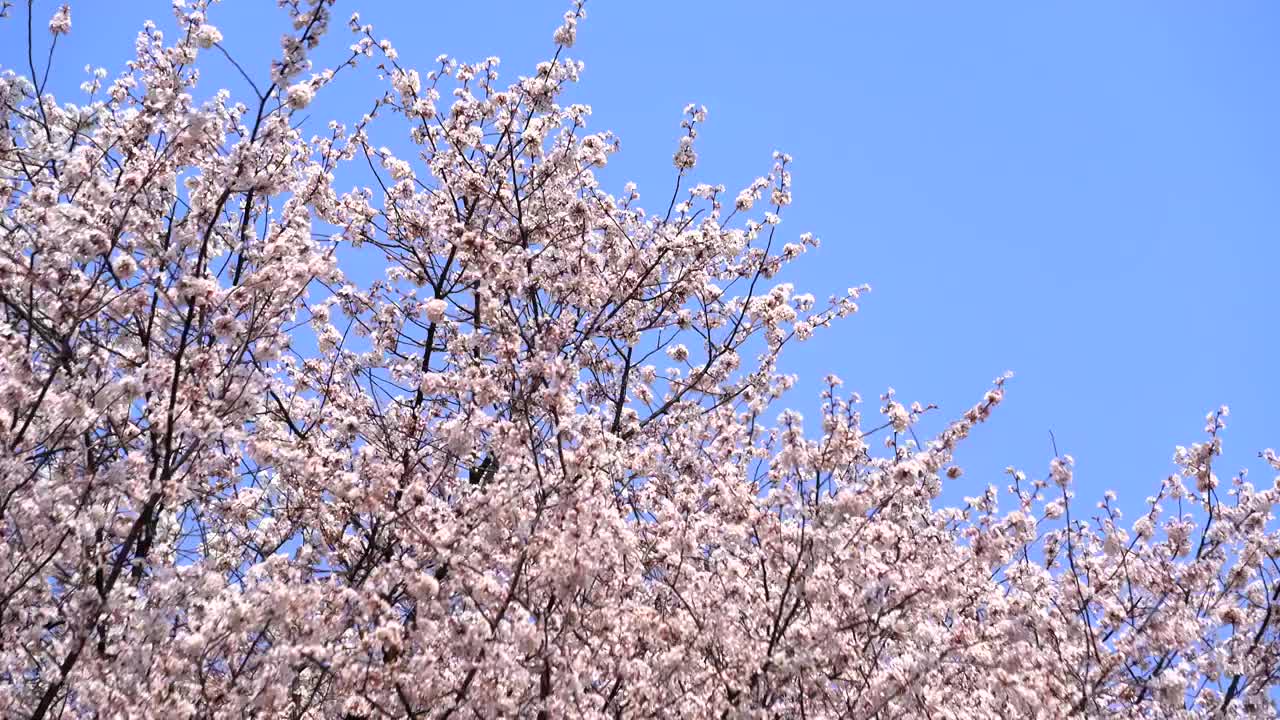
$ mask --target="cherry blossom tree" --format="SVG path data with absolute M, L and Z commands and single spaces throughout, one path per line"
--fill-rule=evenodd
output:
M 510 84 L 499 84 L 497 58 L 412 69 L 358 15 L 335 23 L 332 0 L 279 0 L 293 27 L 268 73 L 234 63 L 208 0 L 174 3 L 177 34 L 146 24 L 123 73 L 92 72 L 74 105 L 45 92 L 58 41 L 73 30 L 73 10 L 28 3 L 0 27 L 8 42 L 27 42 L 32 63 L 0 74 L 0 710 L 14 718 L 714 717 L 718 718 L 1277 717 L 1271 697 L 1280 681 L 1280 537 L 1271 521 L 1280 488 L 1216 475 L 1226 408 L 1208 415 L 1205 440 L 1175 452 L 1179 471 L 1157 485 L 1140 518 L 1125 521 L 1110 493 L 1093 511 L 1073 502 L 1071 457 L 1054 456 L 1042 478 L 1017 471 L 954 508 L 938 500 L 944 483 L 961 482 L 954 449 L 1002 401 L 1006 377 L 938 434 L 916 440 L 924 407 L 902 405 L 890 390 L 869 407 L 828 377 L 816 436 L 777 401 L 796 380 L 778 369 L 782 350 L 856 311 L 861 287 L 821 303 L 776 277 L 819 242 L 779 230 L 791 193 L 788 155 L 741 192 L 695 181 L 703 108 L 687 107 L 672 157 L 674 182 L 647 211 L 634 184 L 610 194 L 596 177 L 619 147 L 612 134 L 588 130 L 589 106 L 562 101 L 583 66 L 568 57 L 585 10 L 573 4 L 550 39 L 550 58 Z M 329 85 L 360 71 L 383 79 L 363 114 L 304 133 L 301 115 Z M 231 63 L 253 92 L 196 100 L 200 66 Z M 318 70 L 311 58 L 336 23 L 344 59 Z M 358 284 L 338 257 L 378 260 L 382 277 Z M 374 138 L 407 130 L 415 151 L 401 158 Z M 367 171 L 370 187 L 341 191 L 334 174 Z

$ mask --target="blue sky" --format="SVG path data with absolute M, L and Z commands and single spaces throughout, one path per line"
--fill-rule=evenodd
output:
M 1280 444 L 1280 386 L 1274 376 L 1280 223 L 1280 45 L 1274 41 L 1280 5 L 1264 2 L 686 3 L 591 3 L 571 55 L 586 62 L 585 78 L 570 98 L 594 106 L 593 126 L 617 132 L 623 148 L 609 168 L 609 180 L 635 179 L 652 204 L 668 195 L 681 108 L 688 102 L 706 104 L 711 112 L 700 139 L 697 179 L 738 188 L 767 171 L 775 148 L 794 155 L 795 202 L 781 227 L 791 236 L 810 230 L 824 241 L 788 279 L 821 297 L 866 282 L 873 286 L 858 315 L 795 349 L 785 367 L 805 378 L 787 403 L 814 415 L 821 376 L 834 371 L 869 401 L 892 384 L 902 401 L 936 402 L 950 418 L 980 398 L 992 377 L 1013 369 L 1006 403 L 959 455 L 968 472 L 950 495 L 973 494 L 1009 463 L 1042 475 L 1052 454 L 1048 431 L 1077 459 L 1078 494 L 1088 503 L 1112 487 L 1133 511 L 1170 471 L 1173 446 L 1200 440 L 1204 414 L 1223 402 L 1232 406 L 1221 476 L 1249 466 L 1257 483 L 1271 482 L 1257 451 Z M 400 48 L 402 62 L 424 68 L 442 51 L 468 61 L 498 54 L 507 77 L 524 74 L 551 49 L 550 36 L 567 2 L 413 3 L 338 2 L 331 49 L 349 44 L 344 20 L 354 8 Z M 82 80 L 86 62 L 119 70 L 145 17 L 168 24 L 168 2 L 73 2 L 74 32 L 60 43 L 51 89 L 65 94 Z M 234 55 L 259 79 L 286 24 L 271 4 L 233 0 L 211 14 Z M 353 120 L 367 107 L 371 89 L 349 77 L 316 106 L 316 114 Z M 0 25 L 0 66 L 25 72 L 25 7 Z M 204 83 L 243 90 L 243 81 L 215 62 Z M 56 3 L 36 2 L 40 29 Z

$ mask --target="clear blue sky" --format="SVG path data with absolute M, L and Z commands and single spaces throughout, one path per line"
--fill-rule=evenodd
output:
M 706 104 L 711 114 L 700 140 L 699 180 L 739 187 L 768 169 L 774 148 L 794 155 L 795 203 L 782 228 L 793 234 L 811 230 L 825 242 L 790 279 L 820 297 L 866 281 L 874 286 L 860 314 L 795 350 L 787 367 L 807 378 L 789 399 L 801 411 L 816 411 L 817 380 L 832 370 L 872 402 L 890 384 L 904 401 L 937 402 L 950 418 L 981 397 L 991 379 L 1008 368 L 1016 372 L 1005 406 L 968 442 L 960 457 L 968 472 L 953 495 L 972 494 L 1009 463 L 1041 475 L 1051 455 L 1048 432 L 1077 459 L 1080 500 L 1090 502 L 1110 487 L 1134 510 L 1169 471 L 1173 446 L 1200 440 L 1204 414 L 1223 402 L 1232 407 L 1221 476 L 1247 465 L 1260 485 L 1272 479 L 1256 451 L 1280 444 L 1280 386 L 1272 370 L 1278 352 L 1276 271 L 1280 266 L 1280 5 L 1268 2 L 697 3 L 692 2 L 592 3 L 571 55 L 586 62 L 585 78 L 571 98 L 594 105 L 594 127 L 618 132 L 623 151 L 609 168 L 611 180 L 635 179 L 653 203 L 668 194 L 680 111 L 688 101 Z M 349 44 L 344 20 L 354 8 L 398 45 L 402 60 L 426 68 L 441 51 L 468 60 L 500 55 L 506 75 L 525 74 L 550 48 L 550 35 L 567 2 L 415 3 L 338 2 L 331 49 Z M 144 17 L 169 25 L 169 2 L 83 2 L 73 3 L 74 31 L 59 49 L 55 91 L 75 87 L 87 62 L 118 70 Z M 232 52 L 260 79 L 285 23 L 273 3 L 234 0 L 212 13 Z M 359 117 L 372 89 L 350 78 L 314 108 L 318 119 Z M 0 66 L 25 71 L 25 8 L 0 27 Z M 206 84 L 244 87 L 224 66 L 211 65 Z M 36 2 L 41 29 L 56 3 Z

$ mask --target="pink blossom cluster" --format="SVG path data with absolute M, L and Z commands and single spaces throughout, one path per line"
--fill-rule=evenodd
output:
M 1093 510 L 1073 502 L 1073 460 L 1055 456 L 1038 480 L 1019 470 L 953 508 L 938 500 L 944 483 L 968 483 L 952 454 L 1003 399 L 1007 375 L 940 433 L 920 439 L 919 419 L 937 408 L 900 402 L 890 389 L 871 412 L 829 376 L 816 427 L 776 403 L 796 379 L 778 370 L 782 351 L 857 310 L 863 286 L 821 302 L 777 277 L 819 242 L 779 230 L 791 198 L 790 157 L 778 152 L 768 173 L 740 191 L 695 181 L 705 108 L 688 106 L 672 156 L 675 189 L 646 211 L 635 186 L 607 193 L 595 175 L 618 149 L 616 137 L 588 129 L 589 106 L 560 101 L 583 67 L 567 56 L 586 13 L 579 1 L 553 32 L 554 56 L 511 84 L 500 84 L 497 58 L 414 69 L 355 15 L 345 61 L 317 70 L 311 56 L 331 27 L 333 0 L 280 0 L 293 26 L 267 76 L 243 102 L 224 91 L 195 102 L 199 63 L 227 61 L 206 0 L 175 2 L 176 36 L 148 23 L 123 74 L 92 73 L 81 105 L 54 102 L 35 69 L 0 73 L 0 715 L 21 718 L 646 718 L 1272 718 L 1280 670 L 1280 536 L 1273 522 L 1280 486 L 1217 476 L 1225 409 L 1209 415 L 1205 441 L 1182 448 L 1140 517 L 1126 521 L 1110 494 Z M 374 72 L 386 84 L 357 122 L 304 132 L 297 121 L 341 75 Z M 385 275 L 361 285 L 338 265 L 340 251 L 378 258 Z M 407 127 L 414 151 L 402 157 L 372 139 L 388 122 Z M 371 187 L 340 191 L 333 176 L 346 166 L 368 169 Z M 72 29 L 65 5 L 47 23 L 54 40 Z

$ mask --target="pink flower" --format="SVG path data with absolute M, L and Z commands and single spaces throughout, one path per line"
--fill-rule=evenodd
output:
M 434 323 L 439 323 L 444 321 L 447 308 L 447 303 L 442 299 L 435 298 L 428 300 L 425 304 L 425 310 L 428 320 Z
M 286 104 L 293 109 L 298 110 L 305 108 L 312 102 L 315 94 L 315 90 L 311 83 L 303 82 L 289 86 L 286 92 Z
M 62 4 L 57 10 L 51 18 L 48 24 L 48 28 L 51 34 L 55 35 L 62 35 L 69 34 L 72 26 L 70 5 L 66 4 Z

